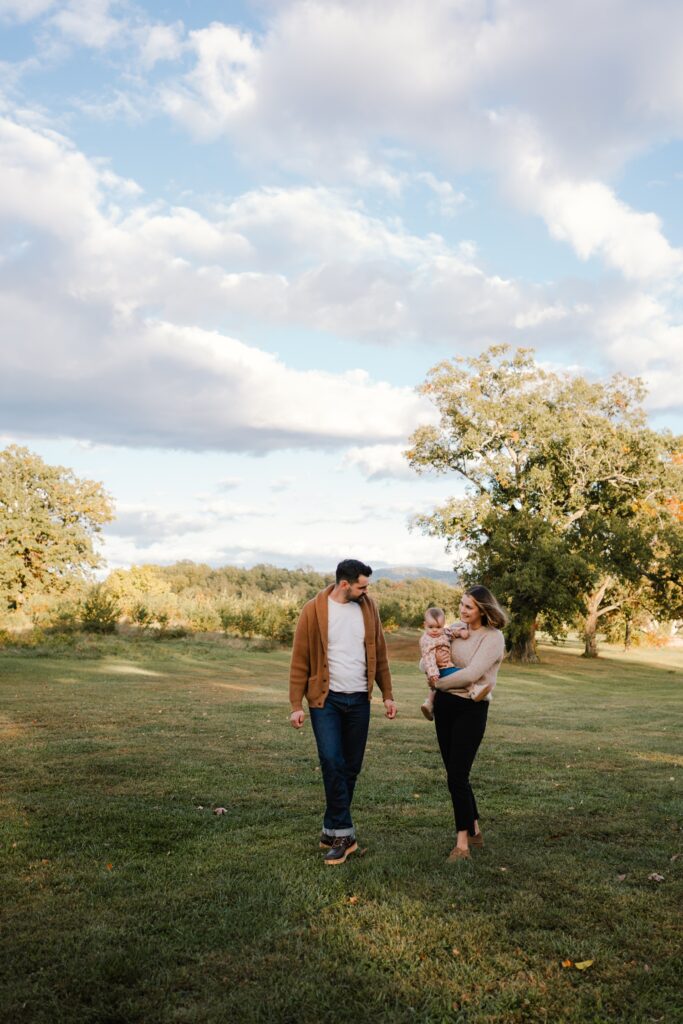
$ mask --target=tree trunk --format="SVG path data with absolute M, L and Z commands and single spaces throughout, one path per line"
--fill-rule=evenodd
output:
M 525 664 L 534 664 L 539 662 L 536 646 L 536 619 L 519 622 L 510 630 L 511 646 L 509 656 L 510 662 Z
M 597 614 L 592 612 L 586 618 L 584 626 L 584 651 L 582 656 L 586 658 L 598 658 L 597 631 Z
M 582 656 L 586 658 L 598 658 L 597 631 L 598 620 L 600 613 L 600 605 L 611 582 L 610 578 L 606 578 L 587 598 L 586 603 L 587 611 L 584 623 L 584 651 Z
M 631 617 L 627 615 L 625 623 L 624 644 L 625 649 L 629 649 L 631 647 L 632 639 L 632 634 Z

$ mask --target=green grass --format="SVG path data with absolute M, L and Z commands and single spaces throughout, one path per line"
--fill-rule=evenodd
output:
M 317 848 L 323 793 L 310 726 L 297 733 L 287 725 L 287 652 L 245 651 L 220 643 L 101 640 L 58 651 L 0 652 L 1 849 L 0 1005 L 11 1024 L 224 1022 L 547 1022 L 681 1021 L 676 952 L 681 860 L 675 859 L 680 837 L 680 657 L 669 651 L 610 654 L 588 663 L 573 648 L 544 649 L 542 666 L 503 669 L 474 777 L 487 847 L 466 864 L 445 863 L 453 839 L 452 818 L 433 730 L 418 711 L 425 687 L 416 666 L 416 635 L 403 633 L 390 642 L 401 717 L 389 724 L 375 707 L 365 766 L 357 788 L 355 816 L 364 852 L 337 869 L 324 866 Z M 586 972 L 560 966 L 565 959 L 595 961 Z

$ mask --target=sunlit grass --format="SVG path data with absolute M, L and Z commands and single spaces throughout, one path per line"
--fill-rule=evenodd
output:
M 390 640 L 401 716 L 390 724 L 375 707 L 364 771 L 358 786 L 355 816 L 364 853 L 333 869 L 323 866 L 317 845 L 323 794 L 310 727 L 297 734 L 287 725 L 287 651 L 242 650 L 222 643 L 101 641 L 50 655 L 0 653 L 1 842 L 3 859 L 1 1004 L 7 1021 L 37 1024 L 68 1022 L 320 1022 L 332 1016 L 361 1021 L 591 1022 L 676 1021 L 678 1012 L 676 952 L 680 822 L 680 656 L 669 651 L 610 653 L 596 662 L 583 661 L 575 648 L 544 649 L 542 666 L 503 669 L 475 777 L 487 847 L 468 864 L 448 865 L 444 859 L 453 841 L 450 807 L 432 728 L 418 711 L 425 684 L 415 667 L 416 635 L 403 632 Z M 585 973 L 561 963 L 594 960 Z

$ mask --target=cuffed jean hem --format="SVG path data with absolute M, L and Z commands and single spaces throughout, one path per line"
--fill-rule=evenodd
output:
M 338 693 L 330 691 L 323 708 L 310 708 L 311 722 L 317 745 L 325 791 L 326 807 L 323 822 L 323 830 L 331 836 L 336 837 L 355 835 L 351 813 L 351 806 L 357 777 L 361 768 L 368 731 L 370 708 L 367 693 L 351 694 Z

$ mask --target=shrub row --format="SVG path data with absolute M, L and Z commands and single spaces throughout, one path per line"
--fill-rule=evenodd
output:
M 330 580 L 310 571 L 276 570 L 263 565 L 253 570 L 210 570 L 206 567 L 182 563 L 176 567 L 141 566 L 113 572 L 104 582 L 87 587 L 74 585 L 64 596 L 35 598 L 13 615 L 13 627 L 34 628 L 65 635 L 79 631 L 102 634 L 113 633 L 121 623 L 129 623 L 141 630 L 160 635 L 179 635 L 186 632 L 223 632 L 227 635 L 248 638 L 260 637 L 282 644 L 290 644 L 302 606 Z M 405 581 L 378 580 L 372 587 L 373 596 L 378 602 L 385 629 L 421 625 L 425 609 L 434 604 L 444 607 L 450 620 L 456 617 L 460 594 L 454 587 L 428 579 L 414 579 Z

